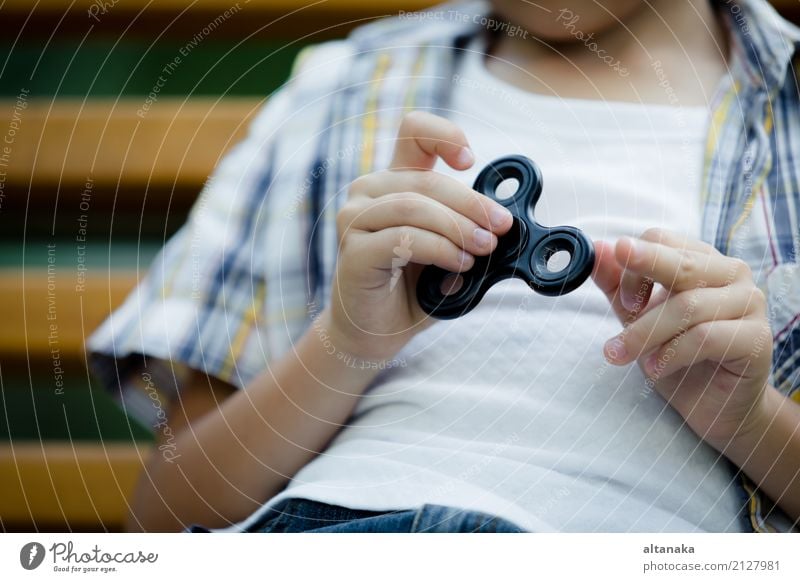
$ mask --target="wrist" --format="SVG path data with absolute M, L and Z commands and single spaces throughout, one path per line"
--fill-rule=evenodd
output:
M 752 455 L 775 419 L 784 397 L 772 385 L 767 385 L 757 402 L 753 406 L 741 423 L 739 430 L 731 437 L 723 452 L 731 460 L 738 464 Z
M 325 308 L 312 322 L 310 332 L 318 343 L 324 354 L 345 366 L 354 369 L 378 371 L 395 367 L 406 367 L 406 362 L 401 359 L 394 356 L 401 347 L 386 346 L 386 342 L 373 341 L 369 347 L 365 347 L 362 343 L 355 340 L 337 322 L 330 308 Z

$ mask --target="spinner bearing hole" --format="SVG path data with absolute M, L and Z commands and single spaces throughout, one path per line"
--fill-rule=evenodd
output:
M 551 281 L 557 280 L 564 276 L 571 267 L 572 260 L 576 253 L 577 248 L 571 236 L 560 234 L 553 234 L 551 238 L 537 245 L 531 257 L 531 267 L 538 276 Z
M 515 178 L 506 178 L 495 188 L 495 195 L 497 199 L 504 200 L 512 198 L 519 190 L 520 182 Z
M 546 267 L 549 272 L 556 273 L 562 271 L 567 268 L 571 260 L 571 255 L 569 251 L 565 250 L 557 250 L 547 258 Z
M 448 273 L 442 280 L 440 287 L 441 295 L 448 296 L 458 293 L 464 285 L 464 279 L 460 274 L 454 273 Z

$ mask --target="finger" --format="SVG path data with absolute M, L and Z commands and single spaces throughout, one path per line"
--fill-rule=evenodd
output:
M 676 292 L 699 287 L 720 287 L 731 284 L 737 281 L 752 280 L 752 274 L 744 261 L 719 254 L 707 253 L 689 249 L 678 249 L 657 243 L 626 237 L 617 240 L 616 249 L 616 258 L 624 269 L 638 275 L 650 278 L 672 291 Z
M 353 231 L 343 238 L 341 254 L 350 254 L 352 260 L 347 262 L 362 273 L 369 271 L 372 275 L 363 280 L 367 284 L 380 285 L 387 282 L 393 270 L 405 267 L 409 262 L 424 265 L 435 265 L 451 272 L 463 272 L 470 269 L 474 263 L 474 257 L 443 236 L 426 230 L 408 226 L 387 228 L 376 232 Z
M 433 168 L 437 158 L 441 158 L 452 168 L 462 170 L 471 167 L 474 162 L 474 157 L 463 131 L 451 121 L 424 111 L 414 111 L 404 116 L 401 122 L 390 167 L 392 169 L 406 169 L 429 170 Z
M 446 237 L 457 246 L 474 255 L 487 255 L 497 246 L 497 237 L 461 214 L 431 198 L 415 192 L 392 193 L 378 198 L 366 198 L 362 203 L 353 205 L 344 215 L 345 220 L 350 217 L 349 223 L 344 222 L 339 225 L 340 231 L 349 228 L 373 232 L 392 227 L 411 226 L 437 233 Z
M 708 254 L 723 255 L 714 246 L 700 240 L 695 239 L 673 231 L 656 227 L 645 230 L 640 236 L 640 238 L 649 242 L 658 243 L 677 249 L 690 250 Z
M 745 319 L 736 320 L 720 320 L 701 323 L 667 342 L 654 351 L 644 362 L 644 372 L 649 376 L 656 379 L 666 377 L 684 368 L 709 360 L 736 366 L 737 372 L 741 373 L 763 354 L 769 353 L 764 348 L 771 339 L 771 330 L 765 320 Z
M 622 290 L 622 284 L 624 284 L 624 271 L 615 257 L 615 245 L 611 242 L 599 240 L 594 242 L 595 252 L 595 262 L 592 274 L 593 279 L 597 285 L 604 293 L 621 323 L 626 326 L 633 322 L 649 302 L 653 286 L 652 281 L 646 286 L 641 286 L 636 298 L 633 309 L 623 303 Z
M 654 282 L 650 277 L 644 276 L 627 270 L 623 270 L 619 291 L 621 303 L 626 310 L 634 314 L 638 314 L 642 312 L 647 305 L 653 290 Z
M 671 295 L 670 291 L 662 286 L 657 286 L 653 283 L 653 289 L 650 296 L 645 305 L 637 314 L 637 317 L 640 317 L 652 310 L 662 305 Z
M 436 172 L 426 171 L 410 171 L 404 172 L 385 171 L 374 173 L 355 180 L 350 187 L 351 198 L 366 197 L 375 198 L 398 192 L 416 192 L 427 196 L 465 216 L 486 229 L 498 234 L 504 234 L 512 225 L 512 217 L 510 212 L 497 202 L 473 189 L 456 179 Z
M 622 304 L 631 312 L 640 313 L 647 307 L 653 288 L 654 281 L 649 277 L 635 271 L 625 269 L 620 287 L 620 295 Z M 655 227 L 644 231 L 639 238 L 649 242 L 662 244 L 676 249 L 696 251 L 702 253 L 721 255 L 714 247 L 706 243 L 669 230 Z
M 623 364 L 633 361 L 677 335 L 703 322 L 718 320 L 739 319 L 760 308 L 763 295 L 756 287 L 743 285 L 735 285 L 722 288 L 699 288 L 673 295 L 662 304 L 642 315 L 606 344 L 606 352 L 615 363 Z
M 628 314 L 627 309 L 621 304 L 618 292 L 622 269 L 616 259 L 614 243 L 602 240 L 594 240 L 595 260 L 591 276 L 596 285 L 605 295 L 620 321 L 624 321 Z

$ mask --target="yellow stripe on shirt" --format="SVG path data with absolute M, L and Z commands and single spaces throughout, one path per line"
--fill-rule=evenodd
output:
M 370 89 L 366 105 L 366 110 L 362 127 L 364 134 L 363 142 L 364 146 L 361 157 L 360 172 L 361 175 L 371 172 L 373 168 L 375 149 L 375 138 L 377 126 L 377 105 L 379 97 L 381 85 L 381 81 L 384 77 L 390 65 L 391 61 L 390 57 L 388 53 L 383 53 L 378 56 L 376 68 L 370 83 Z

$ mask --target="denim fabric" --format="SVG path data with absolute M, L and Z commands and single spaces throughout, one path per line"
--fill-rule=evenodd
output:
M 458 508 L 427 504 L 415 509 L 380 512 L 352 509 L 299 498 L 285 500 L 269 510 L 260 521 L 247 531 L 261 533 L 299 533 L 303 532 L 324 533 L 520 533 L 525 531 L 509 521 L 483 513 Z M 210 531 L 201 526 L 194 525 L 186 531 L 198 533 Z

